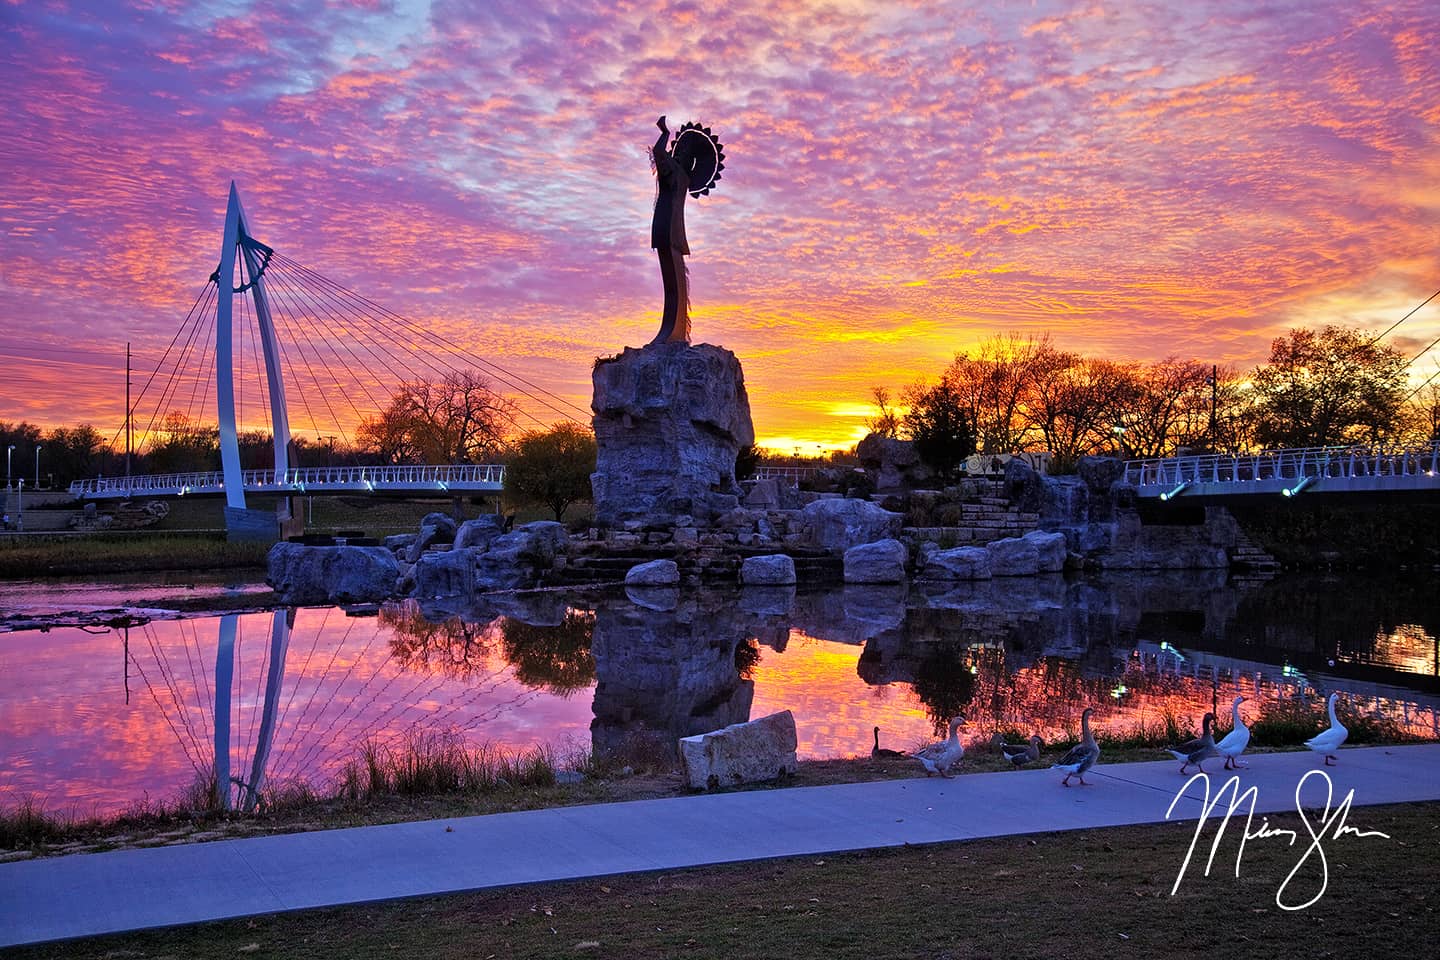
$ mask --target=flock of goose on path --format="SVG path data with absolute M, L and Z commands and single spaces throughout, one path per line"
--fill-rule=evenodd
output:
M 1247 698 L 1237 695 L 1232 702 L 1232 730 L 1218 742 L 1213 738 L 1214 714 L 1207 713 L 1203 716 L 1201 737 L 1165 750 L 1181 762 L 1180 773 L 1185 774 L 1192 765 L 1202 772 L 1205 759 L 1225 757 L 1224 769 L 1238 769 L 1244 765 L 1238 759 L 1248 746 L 1251 732 L 1240 713 L 1240 704 Z M 879 742 L 879 726 L 874 727 L 873 758 L 912 758 L 919 761 L 928 774 L 947 778 L 964 757 L 965 749 L 959 737 L 959 729 L 966 721 L 962 713 L 949 722 L 949 737 L 911 753 L 881 748 Z M 1094 708 L 1086 708 L 1081 715 L 1082 737 L 1052 768 L 1066 773 L 1061 785 L 1069 786 L 1070 778 L 1078 776 L 1080 784 L 1087 784 L 1083 775 L 1099 760 L 1100 748 L 1091 731 L 1090 720 Z M 1338 762 L 1335 753 L 1348 737 L 1348 729 L 1341 724 L 1336 714 L 1337 693 L 1328 697 L 1329 727 L 1303 743 L 1307 748 L 1323 755 L 1326 766 Z M 997 734 L 991 743 L 1016 767 L 1038 761 L 1043 742 L 1038 736 L 1031 736 L 1026 744 L 1008 744 Z

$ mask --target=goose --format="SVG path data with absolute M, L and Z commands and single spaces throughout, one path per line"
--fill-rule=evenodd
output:
M 1236 769 L 1249 764 L 1242 764 L 1237 760 L 1249 744 L 1251 732 L 1244 722 L 1238 707 L 1246 698 L 1242 696 L 1236 696 L 1232 703 L 1232 730 L 1215 745 L 1218 753 L 1226 758 L 1225 769 Z
M 919 760 L 929 775 L 936 774 L 946 778 L 951 777 L 949 770 L 963 758 L 964 748 L 959 739 L 958 728 L 966 721 L 962 713 L 949 722 L 949 739 L 929 745 L 912 755 Z
M 1082 714 L 1082 741 L 1074 747 L 1057 763 L 1052 765 L 1051 769 L 1061 769 L 1067 773 L 1061 785 L 1068 786 L 1069 777 L 1079 775 L 1081 785 L 1088 785 L 1082 775 L 1095 764 L 1100 754 L 1100 749 L 1091 732 L 1089 720 L 1094 708 L 1086 708 Z
M 872 758 L 876 759 L 887 758 L 905 758 L 909 756 L 906 752 L 879 747 L 879 735 L 880 729 L 878 725 L 873 728 L 874 738 L 874 746 L 871 753 Z
M 1038 760 L 1043 742 L 1040 737 L 1032 735 L 1026 744 L 1001 744 L 1001 750 L 1007 760 L 1017 767 Z
M 1195 764 L 1203 774 L 1203 760 L 1219 755 L 1213 736 L 1212 727 L 1215 716 L 1211 713 L 1205 713 L 1202 722 L 1202 736 L 1173 748 L 1163 748 L 1182 763 L 1179 773 L 1184 774 L 1188 765 Z
M 1348 737 L 1348 729 L 1339 722 L 1336 713 L 1336 703 L 1338 699 L 1338 693 L 1332 693 L 1328 699 L 1329 728 L 1323 731 L 1305 742 L 1305 746 L 1312 750 L 1325 755 L 1325 765 L 1332 765 L 1332 762 L 1338 762 L 1335 753 Z

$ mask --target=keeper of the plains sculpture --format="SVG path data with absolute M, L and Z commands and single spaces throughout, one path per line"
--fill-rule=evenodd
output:
M 657 187 L 652 223 L 651 245 L 658 253 L 664 290 L 664 304 L 661 327 L 652 344 L 690 342 L 688 274 L 684 258 L 690 254 L 684 223 L 685 196 L 699 197 L 708 194 L 720 178 L 724 165 L 724 150 L 719 140 L 709 128 L 693 122 L 684 124 L 671 142 L 666 117 L 662 116 L 657 122 L 660 133 L 651 151 Z

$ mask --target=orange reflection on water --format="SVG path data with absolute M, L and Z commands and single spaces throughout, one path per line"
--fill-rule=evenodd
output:
M 754 673 L 755 692 L 751 716 L 757 718 L 789 708 L 795 715 L 797 731 L 797 756 L 802 759 L 867 756 L 873 745 L 873 726 L 881 726 L 883 747 L 905 750 L 929 741 L 932 728 L 924 707 L 909 685 L 868 686 L 858 680 L 857 666 L 863 647 L 812 638 L 798 630 L 791 630 L 783 655 L 762 646 L 760 662 Z

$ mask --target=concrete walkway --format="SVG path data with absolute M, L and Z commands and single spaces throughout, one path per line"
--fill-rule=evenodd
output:
M 536 882 L 786 856 L 1161 821 L 1185 781 L 1173 761 L 1105 766 L 1087 775 L 1093 786 L 1062 788 L 1058 772 L 1038 770 L 671 798 L 49 858 L 0 865 L 0 947 L 216 919 Z M 1440 744 L 1343 750 L 1338 766 L 1321 768 L 1317 756 L 1308 752 L 1259 755 L 1240 773 L 1242 786 L 1259 788 L 1257 812 L 1295 810 L 1297 785 L 1306 771 L 1326 769 L 1338 804 L 1353 787 L 1355 806 L 1440 799 Z M 1176 819 L 1198 817 L 1205 789 L 1197 782 L 1177 806 Z M 1308 809 L 1326 804 L 1326 780 L 1312 776 L 1302 796 Z M 1218 761 L 1209 761 L 1214 792 L 1226 781 Z M 1350 818 L 1351 825 L 1366 826 L 1362 811 Z

